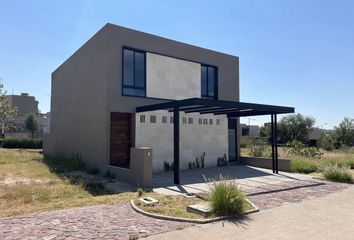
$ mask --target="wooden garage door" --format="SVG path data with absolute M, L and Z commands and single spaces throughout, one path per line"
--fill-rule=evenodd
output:
M 132 113 L 125 113 L 111 112 L 110 121 L 110 163 L 111 165 L 125 168 L 129 168 L 130 164 L 130 159 L 131 137 L 131 125 Z

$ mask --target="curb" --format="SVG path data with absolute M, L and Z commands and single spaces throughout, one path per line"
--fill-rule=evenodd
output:
M 171 221 L 184 222 L 199 224 L 204 224 L 218 221 L 223 220 L 231 219 L 237 217 L 232 216 L 228 216 L 216 217 L 208 219 L 199 219 L 183 218 L 168 216 L 157 214 L 147 212 L 139 208 L 135 205 L 134 200 L 131 200 L 131 206 L 136 212 L 146 216 L 162 220 L 167 220 Z M 259 208 L 250 201 L 247 198 L 246 200 L 254 209 L 246 211 L 241 215 L 244 216 L 254 213 L 259 211 Z

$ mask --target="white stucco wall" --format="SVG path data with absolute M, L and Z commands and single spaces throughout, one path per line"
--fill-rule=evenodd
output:
M 217 162 L 217 158 L 228 154 L 228 131 L 227 118 L 224 116 L 216 116 L 208 114 L 201 115 L 198 113 L 185 114 L 181 112 L 180 121 L 180 169 L 188 169 L 188 162 L 192 162 L 204 152 L 206 153 L 205 158 L 205 163 L 206 167 L 216 166 Z M 173 162 L 173 124 L 169 122 L 173 114 L 166 111 L 155 111 L 152 112 L 136 114 L 136 130 L 135 143 L 136 147 L 152 147 L 153 151 L 153 172 L 163 171 L 163 165 L 165 161 L 171 163 Z M 199 118 L 208 120 L 208 125 L 199 124 Z M 156 116 L 156 123 L 150 123 L 150 115 Z M 140 115 L 145 115 L 145 123 L 140 123 Z M 167 116 L 167 123 L 162 123 L 162 116 Z M 188 124 L 188 118 L 193 118 L 193 124 Z M 187 124 L 183 124 L 183 118 L 187 116 Z M 213 121 L 212 125 L 209 124 L 209 118 Z M 220 121 L 220 125 L 216 124 L 218 118 Z
M 183 99 L 197 97 L 201 97 L 201 68 L 200 64 L 192 62 L 150 53 L 146 53 L 146 93 L 147 97 L 178 100 Z

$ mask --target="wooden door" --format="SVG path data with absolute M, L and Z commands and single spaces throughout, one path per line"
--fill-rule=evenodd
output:
M 131 127 L 132 115 L 131 113 L 127 113 L 111 112 L 110 119 L 110 164 L 118 167 L 129 168 L 130 164 L 130 159 L 131 137 Z

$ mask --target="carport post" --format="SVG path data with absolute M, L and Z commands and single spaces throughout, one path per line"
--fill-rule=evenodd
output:
M 274 174 L 275 172 L 275 137 L 274 120 L 274 116 L 275 115 L 271 114 L 271 136 L 272 152 L 272 170 Z
M 275 166 L 276 172 L 278 175 L 278 151 L 277 136 L 277 114 L 274 114 L 274 136 L 275 152 Z
M 174 120 L 173 122 L 174 124 L 173 128 L 174 146 L 174 184 L 179 185 L 180 183 L 180 171 L 179 167 L 180 141 L 179 121 L 179 107 L 174 107 L 173 113 L 174 112 L 173 116 Z

